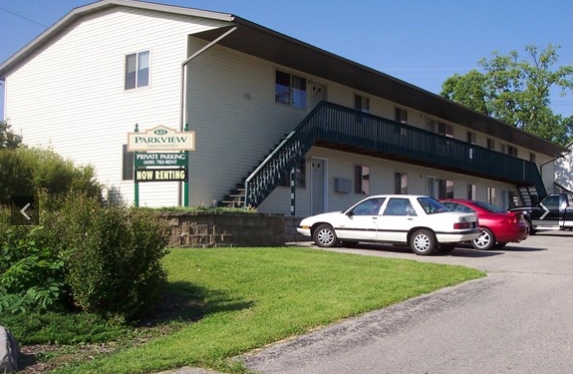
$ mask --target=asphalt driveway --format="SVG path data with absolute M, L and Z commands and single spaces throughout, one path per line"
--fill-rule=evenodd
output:
M 533 373 L 573 374 L 573 232 L 545 232 L 530 237 L 522 243 L 509 245 L 502 250 L 480 251 L 469 248 L 458 248 L 450 254 L 426 257 L 416 256 L 408 250 L 385 246 L 364 246 L 358 249 L 335 248 L 331 250 L 374 256 L 399 258 L 468 266 L 488 271 L 487 277 L 449 288 L 330 326 L 301 337 L 273 345 L 241 358 L 251 370 L 265 374 L 374 373 L 443 374 Z

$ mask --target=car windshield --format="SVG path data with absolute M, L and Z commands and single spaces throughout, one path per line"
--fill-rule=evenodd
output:
M 480 207 L 485 210 L 495 213 L 506 213 L 506 210 L 503 209 L 499 207 L 489 204 L 485 202 L 479 201 L 473 201 L 473 204 Z
M 433 198 L 429 197 L 421 197 L 417 199 L 420 204 L 426 213 L 429 214 L 447 212 L 451 210 L 445 206 L 438 201 Z

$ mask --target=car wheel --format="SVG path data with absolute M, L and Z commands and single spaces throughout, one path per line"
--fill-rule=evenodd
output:
M 456 244 L 441 244 L 439 248 L 438 252 L 443 253 L 449 253 L 456 249 Z
M 332 247 L 336 245 L 337 241 L 337 237 L 333 227 L 327 224 L 322 224 L 315 229 L 313 233 L 313 239 L 319 247 Z
M 506 246 L 507 243 L 501 242 L 499 242 L 495 244 L 494 247 L 494 248 L 499 249 L 500 249 Z
M 414 232 L 410 238 L 410 247 L 413 252 L 418 255 L 429 255 L 435 252 L 436 248 L 436 239 L 434 233 L 429 230 L 425 229 L 421 229 Z
M 495 238 L 491 230 L 482 227 L 480 236 L 472 241 L 472 245 L 475 249 L 484 250 L 488 250 L 492 248 L 495 244 Z
M 528 227 L 528 231 L 529 235 L 534 235 L 536 234 L 536 230 L 533 227 L 532 222 L 528 219 L 525 220 L 525 221 Z

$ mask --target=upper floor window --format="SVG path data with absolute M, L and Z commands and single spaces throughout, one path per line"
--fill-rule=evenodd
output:
M 532 152 L 530 152 L 530 158 L 529 156 L 530 162 L 531 162 L 535 163 L 536 161 L 536 154 Z
M 125 66 L 125 88 L 126 90 L 149 86 L 149 50 L 137 53 L 126 55 Z
M 474 132 L 468 131 L 467 132 L 467 142 L 471 144 L 476 144 L 476 134 Z
M 355 95 L 355 109 L 362 112 L 369 113 L 370 111 L 370 107 L 369 98 L 359 95 Z
M 398 122 L 405 124 L 409 123 L 408 122 L 408 113 L 406 110 L 396 107 L 395 110 L 395 121 Z
M 501 143 L 501 152 L 507 154 L 511 156 L 517 157 L 518 156 L 518 152 L 517 147 Z
M 276 70 L 275 89 L 275 102 L 285 104 L 302 109 L 306 107 L 307 95 L 306 89 L 307 89 L 306 79 L 287 73 Z
M 441 122 L 439 122 L 438 125 L 438 133 L 441 135 L 448 137 L 453 137 L 454 135 L 454 130 L 452 125 Z
M 493 139 L 489 138 L 487 138 L 487 148 L 490 150 L 495 150 L 495 141 Z

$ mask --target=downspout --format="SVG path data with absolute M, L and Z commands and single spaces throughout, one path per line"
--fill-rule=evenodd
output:
M 180 131 L 184 131 L 185 122 L 187 121 L 186 114 L 186 90 L 187 86 L 186 81 L 186 66 L 193 60 L 201 54 L 209 49 L 216 44 L 221 40 L 236 30 L 239 27 L 235 26 L 214 40 L 209 43 L 182 62 L 181 67 L 181 81 L 180 104 Z M 178 184 L 178 205 L 182 207 L 182 184 L 180 181 Z

